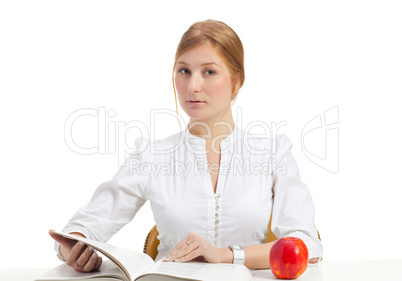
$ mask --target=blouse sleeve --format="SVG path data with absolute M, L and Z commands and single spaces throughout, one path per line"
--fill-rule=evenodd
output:
M 69 221 L 63 230 L 64 233 L 78 232 L 83 234 L 88 238 L 104 242 L 108 240 L 125 225 L 130 222 L 138 211 L 146 201 L 146 188 L 148 184 L 148 178 L 146 174 L 140 173 L 140 166 L 145 163 L 152 160 L 148 159 L 151 155 L 145 150 L 141 152 L 138 148 L 138 139 L 137 137 L 136 142 L 137 149 L 128 156 L 124 164 L 110 180 L 99 185 L 89 202 L 78 210 Z M 55 249 L 58 253 L 59 244 L 55 243 Z
M 291 151 L 292 144 L 286 135 L 283 134 L 278 136 L 272 147 L 272 162 L 276 165 L 273 169 L 273 193 L 274 195 L 272 215 L 271 229 L 277 238 L 288 237 L 296 237 L 302 239 L 308 249 L 310 258 L 322 258 L 323 248 L 318 236 L 317 230 L 314 221 L 315 208 L 312 198 L 306 185 L 301 180 L 298 167 Z

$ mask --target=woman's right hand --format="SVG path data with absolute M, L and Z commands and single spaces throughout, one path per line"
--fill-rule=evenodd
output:
M 63 257 L 67 265 L 71 266 L 75 271 L 80 272 L 86 272 L 95 271 L 99 269 L 102 263 L 102 258 L 98 256 L 98 254 L 94 252 L 94 249 L 85 245 L 84 243 L 75 241 L 56 234 L 50 231 L 49 232 L 50 236 L 55 240 L 60 243 L 60 253 Z M 75 235 L 85 237 L 79 233 L 69 233 Z

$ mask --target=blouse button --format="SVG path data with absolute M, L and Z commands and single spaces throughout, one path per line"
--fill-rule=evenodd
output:
M 219 227 L 217 224 L 215 227 L 215 231 L 216 231 L 220 228 Z
M 219 235 L 218 233 L 215 233 L 214 237 L 215 236 L 216 239 Z
M 215 218 L 218 218 L 219 216 L 219 214 L 217 213 L 215 213 Z
M 216 197 L 219 198 L 221 197 L 221 194 L 217 194 Z
M 216 220 L 215 223 L 215 225 L 219 224 L 219 220 Z
M 220 208 L 219 205 L 216 205 L 216 210 L 218 210 Z

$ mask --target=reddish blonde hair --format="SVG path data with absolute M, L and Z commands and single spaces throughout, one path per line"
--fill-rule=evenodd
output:
M 193 23 L 183 35 L 177 47 L 172 74 L 172 80 L 175 97 L 176 107 L 176 111 L 178 115 L 177 97 L 174 80 L 174 75 L 177 62 L 179 57 L 186 52 L 205 43 L 210 43 L 216 50 L 225 63 L 229 70 L 233 87 L 232 94 L 232 101 L 231 106 L 235 102 L 238 92 L 243 85 L 245 80 L 244 61 L 244 51 L 242 43 L 240 39 L 233 29 L 224 23 L 223 22 L 209 19 L 204 21 Z

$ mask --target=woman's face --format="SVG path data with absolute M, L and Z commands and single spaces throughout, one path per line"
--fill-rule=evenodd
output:
M 208 123 L 218 121 L 227 108 L 231 101 L 232 88 L 231 77 L 228 69 L 225 63 L 220 57 L 210 43 L 207 43 L 192 49 L 186 52 L 179 57 L 175 70 L 175 84 L 180 104 L 182 108 L 193 121 L 207 121 Z

